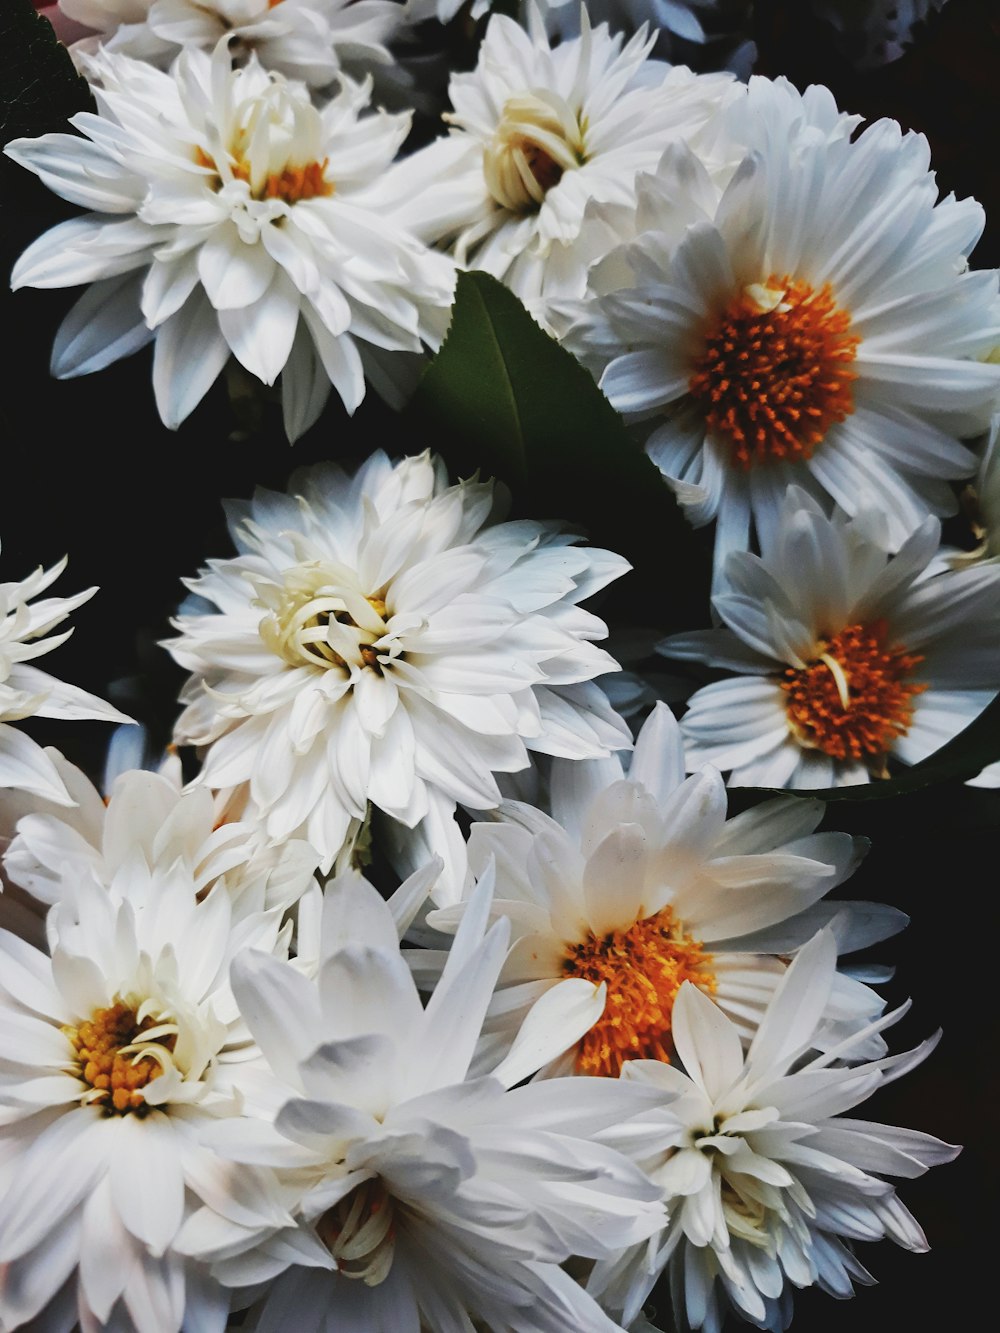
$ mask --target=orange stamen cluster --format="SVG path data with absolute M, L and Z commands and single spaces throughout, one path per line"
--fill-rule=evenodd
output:
M 683 982 L 690 981 L 710 996 L 716 992 L 716 981 L 711 971 L 712 956 L 704 951 L 702 943 L 687 934 L 669 906 L 655 915 L 635 922 L 632 926 L 572 946 L 562 966 L 566 975 L 606 984 L 607 996 L 603 1015 L 578 1043 L 576 1070 L 582 1074 L 618 1077 L 624 1062 L 633 1059 L 653 1059 L 671 1062 L 671 1023 L 674 1000 Z
M 90 1019 L 76 1028 L 63 1029 L 79 1055 L 80 1077 L 99 1094 L 88 1099 L 102 1104 L 108 1113 L 145 1113 L 147 1107 L 142 1089 L 163 1071 L 155 1057 L 138 1055 L 131 1046 L 142 1033 L 157 1025 L 157 1020 L 147 1017 L 137 1024 L 135 1010 L 120 1001 L 109 1008 L 96 1010 Z M 171 1051 L 177 1038 L 167 1035 L 161 1044 Z
M 906 734 L 912 721 L 912 698 L 925 690 L 927 685 L 905 680 L 923 658 L 900 647 L 886 646 L 884 621 L 852 625 L 824 642 L 824 652 L 803 669 L 786 669 L 781 686 L 787 695 L 788 722 L 801 745 L 818 749 L 838 760 L 867 761 L 883 774 L 886 753 L 898 737 Z
M 763 287 L 747 289 L 729 302 L 707 330 L 704 348 L 689 382 L 689 392 L 703 409 L 708 427 L 727 441 L 734 461 L 743 468 L 774 460 L 809 458 L 832 424 L 843 420 L 854 411 L 851 385 L 857 374 L 849 369 L 860 340 L 850 333 L 850 315 L 836 307 L 829 284 L 816 291 L 806 283 L 772 275 Z M 768 295 L 774 308 L 762 309 L 757 292 Z
M 334 183 L 327 180 L 325 174 L 328 164 L 328 157 L 321 162 L 315 161 L 300 167 L 286 167 L 282 172 L 269 174 L 262 188 L 254 192 L 254 197 L 259 200 L 270 199 L 281 199 L 290 204 L 319 197 L 330 197 L 335 191 Z M 230 162 L 230 168 L 233 178 L 250 183 L 250 167 L 241 159 Z M 196 160 L 200 166 L 216 169 L 216 162 L 199 148 L 196 152 Z

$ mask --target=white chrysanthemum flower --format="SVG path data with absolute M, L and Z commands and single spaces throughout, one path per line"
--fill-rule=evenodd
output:
M 502 799 L 493 774 L 526 768 L 530 749 L 580 759 L 631 745 L 628 731 L 591 679 L 617 666 L 592 640 L 606 636 L 606 626 L 576 604 L 629 568 L 621 556 L 575 545 L 576 538 L 543 521 L 496 522 L 494 484 L 472 481 L 449 487 L 443 464 L 428 453 L 394 463 L 378 451 L 351 478 L 332 464 L 292 478 L 293 495 L 259 490 L 251 503 L 229 509 L 238 557 L 214 562 L 188 585 L 204 606 L 176 618 L 181 635 L 166 646 L 191 673 L 176 731 L 177 742 L 208 747 L 199 781 L 215 789 L 247 788 L 270 837 L 280 840 L 300 831 L 330 865 L 370 803 L 410 828 L 425 818 L 432 800 L 486 810 Z
M 202 896 L 220 882 L 234 905 L 246 903 L 251 910 L 291 908 L 315 883 L 314 873 L 320 857 L 308 843 L 295 839 L 271 846 L 256 823 L 220 822 L 215 802 L 203 787 L 182 792 L 178 782 L 165 775 L 137 770 L 121 774 L 106 802 L 82 772 L 66 761 L 56 750 L 48 753 L 75 805 L 69 810 L 39 801 L 0 802 L 0 830 L 17 829 L 2 859 L 7 878 L 47 906 L 59 902 L 76 874 L 109 886 L 137 858 L 150 867 L 160 864 L 179 868 Z
M 506 1090 L 557 1051 L 560 1034 L 529 1024 L 504 1064 L 488 1075 L 471 1077 L 469 1070 L 508 940 L 505 922 L 488 929 L 490 885 L 484 882 L 459 933 L 435 994 L 425 1009 L 398 946 L 398 922 L 375 890 L 357 875 L 331 882 L 324 898 L 320 973 L 315 983 L 263 953 L 246 951 L 233 965 L 235 993 L 274 1075 L 269 1085 L 256 1078 L 250 1092 L 276 1111 L 273 1129 L 246 1120 L 219 1135 L 220 1149 L 235 1161 L 293 1167 L 299 1191 L 294 1228 L 244 1214 L 223 1223 L 207 1208 L 186 1223 L 181 1245 L 211 1263 L 214 1277 L 237 1288 L 269 1281 L 257 1330 L 313 1326 L 345 1333 L 483 1328 L 494 1333 L 610 1333 L 617 1327 L 558 1265 L 570 1256 L 611 1257 L 625 1233 L 640 1241 L 664 1224 L 656 1188 L 620 1154 L 591 1142 L 591 1135 L 651 1105 L 655 1098 L 642 1088 L 642 1103 L 624 1100 L 630 1085 L 608 1079 L 590 1096 L 581 1096 L 575 1081 Z
M 873 903 L 822 903 L 821 899 L 851 875 L 866 845 L 846 833 L 815 833 L 823 806 L 782 797 L 727 821 L 725 785 L 713 768 L 684 781 L 683 748 L 676 724 L 667 706 L 659 703 L 639 735 L 627 777 L 617 759 L 571 765 L 554 763 L 551 784 L 552 818 L 519 802 L 502 805 L 496 822 L 473 824 L 468 849 L 470 871 L 481 874 L 496 864 L 497 891 L 493 911 L 510 917 L 514 939 L 489 1031 L 500 1047 L 532 1004 L 539 1003 L 549 1026 L 584 1024 L 585 1035 L 551 1071 L 615 1077 L 629 1058 L 673 1059 L 672 1014 L 678 989 L 689 979 L 728 1014 L 749 1041 L 794 952 L 826 922 L 834 922 L 841 950 L 848 953 L 896 932 L 906 921 L 900 912 Z M 871 1021 L 884 1008 L 880 997 L 853 977 L 839 975 L 827 1018 L 840 1035 Z M 468 908 L 464 902 L 428 913 L 431 928 L 452 929 Z M 417 977 L 432 976 L 438 961 L 431 951 L 412 960 Z M 580 992 L 580 979 L 605 986 L 606 996 Z
M 258 880 L 255 903 L 245 891 L 236 908 L 221 878 L 205 893 L 180 847 L 187 830 L 176 806 L 167 821 L 173 826 L 150 862 L 149 838 L 130 839 L 130 819 L 137 819 L 149 790 L 143 781 L 119 787 L 105 827 L 119 839 L 111 881 L 103 883 L 78 859 L 69 861 L 47 923 L 51 958 L 6 932 L 0 932 L 0 1108 L 5 1144 L 0 1174 L 0 1323 L 6 1328 L 145 1328 L 167 1333 L 193 1326 L 221 1333 L 230 1301 L 199 1263 L 174 1248 L 183 1220 L 198 1204 L 227 1211 L 269 1211 L 276 1226 L 288 1218 L 273 1185 L 252 1168 L 235 1169 L 208 1145 L 207 1127 L 237 1123 L 243 1113 L 229 1075 L 257 1055 L 230 989 L 229 970 L 233 956 L 248 948 L 284 954 L 288 940 L 280 906 L 266 911 L 264 884 Z
M 731 773 L 730 784 L 821 788 L 860 783 L 885 775 L 888 758 L 916 764 L 946 743 L 976 717 L 1000 690 L 1000 564 L 986 563 L 955 571 L 926 573 L 938 553 L 940 524 L 928 517 L 893 558 L 885 550 L 885 515 L 864 509 L 852 520 L 826 517 L 812 498 L 793 487 L 762 557 L 733 552 L 725 573 L 732 590 L 712 599 L 725 627 L 671 636 L 658 646 L 666 656 L 699 661 L 740 674 L 696 690 L 681 723 L 690 768 L 709 763 Z
M 631 203 L 638 173 L 652 169 L 669 142 L 694 138 L 713 119 L 735 86 L 730 75 L 701 76 L 646 59 L 652 40 L 643 29 L 625 45 L 602 24 L 592 30 L 584 12 L 581 36 L 551 47 L 536 11 L 530 11 L 528 32 L 503 15 L 490 18 L 475 71 L 451 78 L 451 133 L 399 163 L 383 183 L 389 198 L 406 197 L 408 225 L 427 242 L 447 243 L 458 264 L 488 271 L 503 282 L 542 317 L 548 299 L 582 294 L 591 248 L 577 246 L 587 202 Z
M 976 456 L 959 441 L 986 428 L 1000 392 L 1000 367 L 980 362 L 1000 337 L 996 272 L 967 272 L 967 258 L 983 227 L 983 210 L 972 200 L 938 199 L 925 139 L 883 119 L 852 139 L 852 117 L 836 116 L 830 96 L 798 95 L 787 83 L 753 79 L 743 102 L 735 106 L 729 124 L 747 152 L 712 211 L 713 184 L 691 154 L 675 153 L 675 174 L 706 215 L 678 237 L 673 207 L 663 206 L 663 223 L 647 217 L 645 236 L 629 244 L 630 285 L 582 305 L 564 340 L 592 366 L 612 403 L 630 419 L 651 422 L 647 448 L 695 526 L 716 520 L 716 578 L 728 551 L 748 548 L 753 527 L 762 542 L 774 527 L 782 495 L 793 482 L 835 501 L 850 513 L 877 497 L 889 520 L 889 539 L 895 550 L 927 515 L 955 512 L 949 480 L 973 471 Z
M 320 110 L 314 107 L 304 86 L 265 71 L 256 60 L 234 70 L 224 40 L 211 57 L 197 49 L 184 50 L 169 74 L 127 57 L 100 51 L 89 63 L 100 114 L 81 113 L 70 122 L 86 136 L 55 134 L 13 141 L 5 151 L 63 197 L 93 211 L 51 229 L 30 246 L 14 266 L 12 284 L 45 287 L 91 284 L 57 332 L 51 368 L 58 378 L 90 373 L 154 340 L 153 386 L 163 422 L 174 428 L 195 408 L 232 356 L 267 385 L 280 378 L 286 432 L 293 440 L 317 419 L 333 385 L 351 413 L 366 393 L 362 354 L 373 349 L 420 351 L 425 340 L 436 344 L 454 286 L 450 262 L 429 251 L 388 216 L 366 205 L 366 187 L 385 171 L 409 130 L 409 117 L 365 112 L 370 87 L 343 80 L 339 93 Z
M 31 602 L 53 584 L 68 564 L 65 557 L 47 571 L 40 567 L 21 582 L 0 582 L 0 788 L 17 789 L 64 806 L 74 801 L 45 751 L 27 735 L 7 724 L 35 716 L 65 721 L 91 719 L 128 723 L 132 720 L 97 697 L 56 678 L 31 663 L 56 648 L 70 636 L 72 628 L 49 638 L 44 637 L 97 592 L 96 586 L 70 597 L 49 597 Z
M 937 1038 L 905 1054 L 858 1065 L 863 1033 L 804 1063 L 803 1056 L 824 1043 L 818 1038 L 835 975 L 836 945 L 828 930 L 801 949 L 775 996 L 746 1055 L 737 1028 L 690 983 L 682 988 L 675 1007 L 674 1037 L 685 1071 L 648 1060 L 626 1065 L 623 1078 L 661 1091 L 662 1106 L 600 1137 L 631 1152 L 662 1188 L 670 1218 L 662 1234 L 595 1268 L 587 1286 L 630 1324 L 664 1267 L 669 1271 L 677 1326 L 719 1333 L 729 1306 L 758 1327 L 780 1333 L 791 1319 L 791 1287 L 817 1286 L 839 1299 L 853 1295 L 853 1282 L 873 1282 L 849 1243 L 889 1238 L 911 1251 L 927 1249 L 922 1231 L 884 1176 L 917 1177 L 933 1165 L 951 1160 L 960 1150 L 924 1133 L 842 1116 L 882 1085 L 906 1072 L 929 1054 Z M 877 1023 L 880 1029 L 900 1017 L 897 1010 Z
M 402 7 L 391 0 L 59 0 L 60 11 L 97 34 L 73 45 L 72 52 L 92 52 L 99 44 L 109 51 L 165 65 L 184 48 L 192 46 L 210 51 L 227 34 L 233 54 L 239 60 L 255 52 L 263 66 L 318 88 L 326 87 L 343 70 L 391 60 L 386 45 L 402 22 Z

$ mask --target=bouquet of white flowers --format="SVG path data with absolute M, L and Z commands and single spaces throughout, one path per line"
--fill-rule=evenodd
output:
M 10 285 L 0 635 L 0 1322 L 3 1333 L 719 1333 L 739 1327 L 841 1329 L 844 1297 L 886 1275 L 847 1315 L 861 1329 L 947 1327 L 962 1308 L 994 1155 L 981 1015 L 996 1010 L 987 969 L 971 966 L 939 895 L 964 863 L 990 864 L 1000 811 L 1000 292 L 973 153 L 946 150 L 941 187 L 912 80 L 966 40 L 998 41 L 980 1 L 752 3 L 726 0 L 58 0 L 10 0 L 0 23 L 0 204 Z

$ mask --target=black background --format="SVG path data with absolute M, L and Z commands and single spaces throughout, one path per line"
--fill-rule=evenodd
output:
M 86 688 L 107 694 L 167 735 L 181 676 L 157 643 L 182 592 L 180 581 L 209 556 L 230 555 L 219 498 L 248 495 L 256 483 L 283 488 L 292 468 L 326 457 L 358 458 L 377 445 L 395 454 L 417 451 L 426 441 L 371 399 L 351 422 L 333 401 L 316 427 L 292 449 L 282 436 L 276 403 L 263 403 L 261 422 L 236 419 L 222 380 L 177 433 L 164 430 L 152 404 L 149 350 L 92 377 L 57 383 L 46 372 L 54 329 L 77 293 L 26 291 L 2 299 L 0 374 L 0 579 L 17 579 L 68 552 L 71 564 L 56 590 L 66 593 L 97 583 L 102 591 L 74 616 L 75 636 L 41 665 Z M 943 1043 L 921 1068 L 885 1090 L 857 1114 L 926 1130 L 966 1146 L 958 1159 L 899 1190 L 923 1225 L 932 1250 L 917 1257 L 886 1243 L 858 1250 L 881 1283 L 843 1307 L 817 1291 L 797 1294 L 795 1328 L 804 1333 L 827 1330 L 950 1329 L 991 1310 L 999 1156 L 997 1146 L 1000 956 L 996 902 L 999 795 L 951 785 L 896 801 L 831 807 L 825 825 L 869 835 L 873 850 L 842 896 L 889 901 L 912 915 L 908 931 L 873 952 L 898 970 L 886 990 L 893 1005 L 912 995 L 914 1009 L 889 1037 L 896 1050 L 943 1026 Z M 978 197 L 992 222 L 972 261 L 979 268 L 1000 263 L 1000 98 L 1000 7 L 995 0 L 953 0 L 918 33 L 919 40 L 903 59 L 880 70 L 856 74 L 798 0 L 757 5 L 758 72 L 831 86 L 842 108 L 873 118 L 885 114 L 929 135 L 941 190 Z M 4 159 L 0 164 L 0 262 L 5 273 L 28 241 L 73 209 L 60 207 L 29 175 Z M 28 728 L 98 774 L 108 727 L 82 722 L 64 729 L 32 724 Z M 35 102 L 33 133 L 61 127 L 66 104 Z M 15 109 L 7 107 L 0 140 L 21 132 Z M 47 107 L 48 123 L 36 123 L 39 105 Z

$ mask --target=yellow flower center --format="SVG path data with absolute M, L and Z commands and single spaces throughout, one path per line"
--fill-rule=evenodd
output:
M 377 1286 L 388 1276 L 393 1260 L 396 1230 L 394 1202 L 377 1178 L 364 1182 L 322 1215 L 317 1224 L 317 1234 L 337 1262 L 338 1270 L 344 1278 L 363 1281 L 367 1286 Z
M 92 1089 L 82 1097 L 83 1104 L 100 1103 L 108 1114 L 146 1114 L 148 1108 L 142 1089 L 162 1073 L 176 1042 L 177 1026 L 148 1015 L 141 1018 L 131 1005 L 120 1000 L 110 1007 L 96 1010 L 89 1019 L 76 1028 L 62 1029 L 79 1057 L 80 1078 Z
M 562 97 L 547 90 L 537 90 L 508 99 L 492 139 L 484 151 L 483 166 L 486 185 L 492 196 L 500 205 L 514 212 L 524 213 L 537 209 L 544 201 L 547 191 L 558 183 L 565 171 L 579 167 L 585 161 L 583 134 L 576 115 Z
M 606 984 L 607 996 L 603 1015 L 579 1042 L 576 1063 L 578 1073 L 617 1077 L 626 1061 L 633 1059 L 671 1060 L 671 1023 L 674 1000 L 683 982 L 690 981 L 711 996 L 718 987 L 711 969 L 712 956 L 705 952 L 701 942 L 688 935 L 669 906 L 655 915 L 635 922 L 632 926 L 599 937 L 595 935 L 570 947 L 562 967 L 566 975 Z
M 817 291 L 804 282 L 773 276 L 764 284 L 749 285 L 716 316 L 705 332 L 703 348 L 689 381 L 689 392 L 704 411 L 707 425 L 728 443 L 734 463 L 743 468 L 770 461 L 808 459 L 833 423 L 842 421 L 854 411 L 851 385 L 857 374 L 848 367 L 854 361 L 860 339 L 850 333 L 850 316 L 835 304 L 829 284 Z
M 804 669 L 786 669 L 781 686 L 787 695 L 786 705 L 789 725 L 800 745 L 817 749 L 838 760 L 865 760 L 884 776 L 885 755 L 897 738 L 906 734 L 912 721 L 912 698 L 926 689 L 926 685 L 905 679 L 923 659 L 900 646 L 886 646 L 886 625 L 880 620 L 869 625 L 855 624 L 823 642 L 823 651 Z

